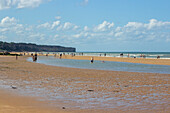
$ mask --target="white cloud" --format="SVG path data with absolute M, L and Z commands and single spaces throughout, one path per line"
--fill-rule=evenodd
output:
M 8 17 L 3 18 L 0 23 L 0 26 L 2 26 L 5 27 L 3 26 L 15 25 L 17 21 L 14 17 L 11 18 L 7 16 Z
M 66 30 L 70 29 L 73 25 L 72 23 L 68 22 L 66 22 L 63 27 L 64 30 Z
M 17 7 L 17 8 L 21 8 L 32 7 L 37 7 L 44 1 L 42 0 L 18 0 Z
M 84 3 L 87 4 L 88 4 L 89 0 L 84 0 Z
M 0 10 L 11 8 L 9 7 L 12 5 L 12 1 L 10 0 L 1 0 L 0 3 Z
M 61 25 L 59 25 L 56 29 L 57 31 L 62 30 L 63 26 Z
M 88 31 L 89 30 L 88 26 L 85 26 L 84 29 L 84 31 Z
M 2 38 L 6 40 L 5 38 L 8 37 L 8 39 L 15 41 L 16 40 L 18 41 L 19 39 L 25 41 L 39 43 L 39 42 L 44 43 L 55 43 L 55 41 L 60 44 L 70 44 L 77 43 L 75 44 L 82 43 L 90 43 L 92 42 L 100 44 L 103 43 L 110 43 L 118 41 L 127 41 L 131 42 L 134 41 L 138 41 L 139 43 L 145 41 L 157 41 L 166 42 L 164 41 L 170 42 L 170 22 L 165 22 L 152 19 L 147 23 L 135 22 L 128 22 L 126 25 L 122 26 L 114 27 L 114 23 L 105 21 L 102 23 L 94 27 L 84 26 L 79 26 L 70 22 L 62 22 L 62 20 L 59 21 L 59 20 L 51 22 L 47 22 L 36 26 L 34 25 L 28 25 L 20 24 L 18 20 L 16 18 L 12 17 L 5 17 L 0 20 L 0 30 L 1 40 Z M 43 29 L 39 29 L 41 28 L 45 28 L 45 30 Z M 2 36 L 6 36 L 7 37 L 2 37 Z
M 38 25 L 37 28 L 50 28 L 51 27 L 50 23 L 46 22 L 46 23 Z
M 149 22 L 149 23 L 130 22 L 123 27 L 117 27 L 115 30 L 115 34 L 114 36 L 119 39 L 124 40 L 134 41 L 135 40 L 141 40 L 145 41 L 154 40 L 152 41 L 160 40 L 164 40 L 169 39 L 166 37 L 170 35 L 170 22 L 166 22 L 158 21 L 155 19 L 151 19 Z
M 166 22 L 158 21 L 155 19 L 151 19 L 149 23 L 144 25 L 149 29 L 153 29 L 157 28 L 170 26 L 170 22 Z
M 100 24 L 94 28 L 94 31 L 98 32 L 105 31 L 112 28 L 114 25 L 113 21 L 112 23 L 110 23 L 106 21 L 105 21 L 101 24 Z
M 74 26 L 73 30 L 75 30 L 79 28 L 79 26 L 75 25 Z
M 53 22 L 51 29 L 52 27 L 52 29 L 60 24 L 60 21 L 55 21 L 56 22 Z
M 52 24 L 48 22 L 38 25 L 37 28 L 44 28 L 49 29 L 53 29 L 57 26 L 59 26 L 60 22 L 61 21 L 54 21 Z
M 62 26 L 61 24 L 57 29 L 58 30 L 75 30 L 79 28 L 80 27 L 74 24 L 69 22 L 65 22 Z
M 88 4 L 89 2 L 89 0 L 84 0 L 79 4 L 82 6 L 84 6 Z
M 78 38 L 79 38 L 83 35 L 81 34 L 82 33 L 73 35 L 73 37 Z
M 119 37 L 124 33 L 122 32 L 117 32 L 115 35 L 115 37 Z
M 129 27 L 138 28 L 143 27 L 143 24 L 142 23 L 134 22 L 128 22 L 128 24 L 124 26 L 127 28 Z
M 32 40 L 37 40 L 37 39 L 41 41 L 44 40 L 45 40 L 45 34 L 41 33 L 32 33 L 27 37 Z
M 22 24 L 18 24 L 18 22 L 14 17 L 10 18 L 11 17 L 7 17 L 3 18 L 0 22 L 0 27 L 2 27 L 0 31 L 4 33 L 10 32 L 21 33 L 23 32 L 24 28 Z
M 7 28 L 3 28 L 1 29 L 0 30 L 1 33 L 8 31 L 8 29 Z
M 37 7 L 42 3 L 46 1 L 50 1 L 48 0 L 0 0 L 0 10 L 11 8 L 13 7 L 18 8 L 24 8 L 33 7 Z
M 59 19 L 57 20 L 61 19 L 61 16 L 56 16 L 55 19 Z
M 8 38 L 6 36 L 2 35 L 0 37 L 1 40 Z
M 57 33 L 54 37 L 56 38 L 60 36 L 58 35 Z

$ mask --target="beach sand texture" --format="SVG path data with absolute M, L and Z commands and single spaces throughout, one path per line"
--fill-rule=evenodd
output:
M 129 72 L 108 71 L 98 70 L 81 69 L 69 68 L 61 67 L 49 66 L 42 64 L 34 63 L 26 61 L 26 57 L 19 57 L 17 61 L 14 57 L 0 57 L 0 84 L 1 88 L 0 93 L 0 113 L 64 113 L 85 113 L 89 112 L 96 113 L 125 113 L 123 112 L 132 113 L 168 113 L 170 110 L 169 104 L 170 102 L 170 91 L 169 87 L 170 81 L 170 74 L 160 74 Z M 169 65 L 169 60 L 155 59 L 155 60 L 149 59 L 144 59 L 147 64 L 147 62 L 155 64 L 156 60 L 158 61 L 165 65 Z M 130 62 L 134 62 L 132 58 L 117 58 L 121 61 L 126 60 Z M 66 58 L 82 59 L 82 57 L 67 57 Z M 17 87 L 16 89 L 12 89 L 11 85 Z M 105 58 L 100 60 L 106 60 Z M 94 58 L 97 60 L 97 57 Z M 40 94 L 36 93 L 40 92 Z

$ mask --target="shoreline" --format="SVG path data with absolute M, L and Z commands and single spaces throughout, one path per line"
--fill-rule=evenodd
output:
M 107 61 L 122 62 L 137 63 L 146 64 L 161 65 L 170 65 L 170 59 L 158 59 L 142 58 L 132 58 L 120 57 L 122 58 L 118 57 L 105 57 L 91 56 L 73 56 L 73 57 L 69 55 L 65 55 L 61 58 L 65 59 L 69 59 L 82 60 L 89 60 L 90 62 L 91 57 L 93 57 L 95 62 L 95 60 L 103 61 Z
M 44 106 L 52 104 L 55 107 L 50 107 L 44 108 L 44 111 L 48 111 L 49 113 L 53 113 L 53 110 L 62 113 L 80 113 L 78 112 L 87 113 L 104 113 L 102 112 L 110 113 L 114 112 L 121 113 L 127 111 L 127 113 L 143 113 L 147 112 L 160 113 L 167 113 L 170 109 L 167 103 L 169 98 L 168 98 L 170 94 L 168 85 L 170 81 L 170 74 L 161 74 L 147 73 L 129 72 L 109 71 L 97 70 L 97 71 L 86 69 L 79 69 L 60 67 L 44 65 L 45 64 L 39 64 L 26 61 L 26 57 L 19 57 L 17 61 L 14 57 L 0 57 L 0 66 L 1 80 L 6 81 L 5 85 L 10 86 L 11 84 L 17 86 L 17 89 L 5 88 L 6 91 L 11 90 L 14 92 L 20 91 L 21 89 L 30 88 L 33 94 L 36 93 L 36 89 L 42 89 L 44 95 L 48 98 L 54 95 L 48 95 L 49 93 L 61 96 L 69 99 L 57 99 L 52 101 L 48 100 L 43 101 L 39 101 L 37 96 L 29 102 L 36 101 L 37 105 L 30 105 L 27 99 L 23 99 L 23 101 L 20 101 L 18 106 L 14 106 L 16 102 L 17 98 L 28 98 L 26 97 L 12 95 L 11 96 L 12 92 L 6 93 L 0 97 L 0 110 L 6 109 L 5 113 L 11 113 L 7 111 L 15 111 L 12 113 L 19 113 L 19 111 L 23 111 L 23 113 L 30 113 L 30 107 L 33 112 L 40 113 L 43 111 L 40 106 Z M 95 103 L 95 101 L 99 103 L 102 102 L 101 105 L 106 105 L 110 103 L 112 107 L 115 106 L 116 108 L 99 107 L 100 105 L 96 105 L 92 108 L 88 108 L 88 103 Z M 87 107 L 87 109 L 83 109 L 75 106 L 80 106 Z M 3 103 L 7 100 L 6 96 L 10 100 L 6 103 Z M 121 102 L 123 101 L 122 105 L 120 105 L 116 102 Z M 28 104 L 25 108 L 22 103 Z M 63 105 L 67 109 L 62 109 Z M 87 90 L 95 90 L 90 92 Z M 157 108 L 153 108 L 153 106 L 157 106 Z M 49 88 L 45 90 L 43 88 Z M 63 95 L 67 93 L 69 95 Z M 99 100 L 103 98 L 105 100 Z M 117 100 L 111 100 L 115 98 Z M 77 101 L 71 101 L 75 99 Z M 138 105 L 135 103 L 141 103 Z M 8 107 L 12 105 L 14 107 Z M 158 96 L 153 94 L 158 94 Z
M 160 58 L 159 59 L 155 58 L 139 58 L 123 57 L 110 57 L 106 56 L 108 57 L 102 56 L 87 56 L 78 55 L 74 56 L 70 55 L 62 55 L 63 60 L 64 59 L 68 59 L 83 60 L 89 60 L 90 62 L 91 58 L 92 57 L 94 58 L 94 62 L 96 60 L 103 61 L 107 61 L 122 62 L 137 63 L 146 64 L 161 65 L 170 65 L 170 59 L 166 59 Z M 25 56 L 26 54 L 26 56 L 31 56 L 31 53 L 28 54 L 28 53 L 23 54 L 25 53 L 24 52 L 10 52 L 13 54 L 21 54 L 23 55 Z M 48 56 L 60 57 L 59 54 L 55 55 L 56 54 L 48 54 Z M 46 56 L 46 54 L 44 54 L 38 53 L 38 56 Z

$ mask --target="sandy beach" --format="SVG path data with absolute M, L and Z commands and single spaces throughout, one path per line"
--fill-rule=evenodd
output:
M 7 57 L 1 56 L 0 59 L 0 113 L 66 113 L 123 113 L 125 112 L 130 113 L 168 113 L 170 110 L 169 104 L 170 102 L 170 91 L 169 87 L 170 81 L 170 74 L 144 73 L 130 72 L 108 71 L 99 70 L 81 69 L 50 66 L 42 64 L 34 63 L 26 61 L 27 57 L 23 56 L 19 57 L 17 61 L 14 57 Z M 151 64 L 166 65 L 170 65 L 170 60 L 162 59 L 142 59 L 126 58 L 94 57 L 95 60 L 113 61 L 124 62 L 140 63 Z M 65 56 L 62 58 L 73 59 L 86 59 L 88 60 L 92 57 L 85 56 L 79 57 L 81 56 L 70 57 L 72 56 Z
M 110 61 L 123 62 L 137 63 L 148 64 L 163 65 L 170 65 L 170 60 L 168 59 L 155 59 L 141 58 L 134 58 L 120 57 L 101 57 L 93 56 L 94 60 L 106 61 Z M 90 60 L 91 58 L 91 56 L 75 56 L 73 57 L 69 55 L 66 55 L 61 58 L 69 59 L 73 59 L 86 60 Z

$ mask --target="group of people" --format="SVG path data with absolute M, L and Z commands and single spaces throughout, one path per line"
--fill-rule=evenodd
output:
M 32 56 L 33 61 L 36 62 L 37 60 L 37 58 L 38 56 L 36 52 L 35 55 L 31 54 Z

